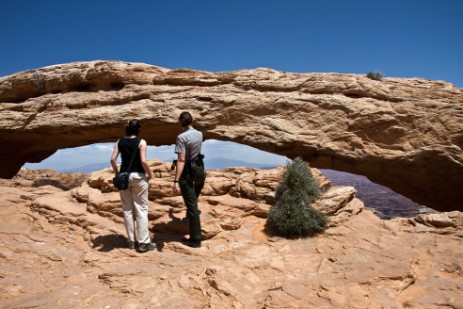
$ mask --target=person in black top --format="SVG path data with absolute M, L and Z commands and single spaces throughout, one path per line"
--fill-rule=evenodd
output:
M 127 123 L 125 137 L 119 139 L 116 143 L 110 160 L 114 174 L 118 173 L 117 159 L 120 153 L 122 160 L 120 171 L 121 172 L 130 172 L 129 183 L 129 187 L 125 190 L 119 190 L 122 204 L 124 221 L 128 237 L 128 244 L 129 248 L 134 249 L 136 245 L 135 240 L 135 235 L 138 243 L 137 252 L 144 252 L 155 249 L 156 245 L 151 243 L 148 226 L 148 198 L 149 180 L 153 178 L 153 174 L 147 163 L 146 156 L 147 145 L 146 141 L 138 137 L 141 130 L 141 126 L 139 120 L 132 120 Z M 130 171 L 128 169 L 134 151 L 139 152 L 135 157 L 132 167 Z M 135 234 L 135 222 L 136 220 L 137 229 Z

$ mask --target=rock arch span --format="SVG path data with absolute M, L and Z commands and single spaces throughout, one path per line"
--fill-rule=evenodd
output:
M 297 74 L 261 69 L 214 73 L 187 69 L 171 70 L 145 64 L 113 61 L 94 61 L 58 65 L 17 73 L 0 79 L 0 177 L 12 178 L 25 162 L 39 162 L 59 149 L 115 140 L 119 137 L 127 120 L 135 117 L 143 121 L 143 136 L 151 145 L 168 145 L 173 143 L 179 130 L 176 120 L 180 111 L 189 110 L 195 115 L 197 127 L 202 130 L 207 138 L 236 142 L 292 158 L 301 156 L 315 167 L 333 169 L 363 175 L 416 201 L 439 210 L 463 210 L 463 91 L 446 82 L 420 79 L 386 78 L 383 82 L 371 80 L 363 75 L 326 73 Z

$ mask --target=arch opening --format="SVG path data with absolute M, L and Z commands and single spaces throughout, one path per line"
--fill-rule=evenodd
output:
M 421 80 L 417 85 L 404 80 L 367 87 L 365 77 L 340 74 L 293 74 L 266 69 L 248 70 L 215 73 L 185 69 L 171 70 L 144 64 L 113 61 L 94 61 L 65 64 L 7 76 L 3 82 L 9 85 L 1 94 L 3 122 L 0 131 L 0 137 L 7 146 L 0 151 L 0 178 L 12 178 L 25 162 L 38 162 L 60 149 L 116 140 L 128 118 L 136 117 L 144 123 L 144 137 L 150 145 L 165 145 L 173 142 L 180 129 L 176 120 L 180 111 L 189 110 L 195 117 L 195 126 L 203 132 L 205 137 L 237 142 L 292 158 L 301 156 L 314 167 L 331 169 L 363 175 L 412 199 L 440 211 L 462 210 L 463 194 L 459 186 L 463 181 L 463 153 L 461 147 L 460 119 L 456 111 L 462 100 L 462 94 L 446 83 Z M 37 85 L 37 78 L 61 82 L 48 85 Z M 433 115 L 424 118 L 416 115 Z
M 320 169 L 323 174 L 330 179 L 333 185 L 353 186 L 357 190 L 356 197 L 362 201 L 367 209 L 372 210 L 376 215 L 382 219 L 392 219 L 398 217 L 413 217 L 420 214 L 437 212 L 433 209 L 415 202 L 408 198 L 400 194 L 395 192 L 389 188 L 376 183 L 370 180 L 365 176 L 339 171 L 327 169 Z
M 379 217 L 383 219 L 389 219 L 397 217 L 412 217 L 422 213 L 429 213 L 435 210 L 414 202 L 406 197 L 399 194 L 386 187 L 371 181 L 367 177 L 350 173 L 328 169 L 320 169 L 325 176 L 330 179 L 333 185 L 354 186 L 357 191 L 357 197 L 364 202 L 366 208 L 371 210 Z M 245 145 L 233 142 L 210 139 L 204 142 L 203 151 L 207 170 L 220 169 L 232 167 L 245 167 L 266 169 L 286 165 L 289 160 L 287 157 L 270 153 Z M 62 149 L 40 163 L 27 163 L 24 167 L 30 169 L 51 169 L 60 172 L 72 172 L 89 173 L 110 167 L 109 159 L 113 150 L 114 143 L 97 143 L 79 147 Z M 149 159 L 158 159 L 165 162 L 169 162 L 175 158 L 174 145 L 164 145 L 162 146 L 148 146 L 147 155 Z
M 209 169 L 219 169 L 231 167 L 271 168 L 286 164 L 288 158 L 259 150 L 249 146 L 237 143 L 209 139 L 204 142 L 203 147 L 203 153 Z M 88 173 L 110 167 L 109 160 L 115 143 L 96 143 L 83 146 L 70 148 L 61 149 L 57 151 L 52 155 L 39 163 L 26 163 L 23 167 L 31 169 L 51 169 L 61 172 L 81 172 Z M 169 162 L 176 158 L 174 151 L 174 145 L 164 145 L 160 146 L 148 146 L 147 153 L 148 159 L 158 159 L 162 161 Z M 120 156 L 117 161 L 120 162 Z

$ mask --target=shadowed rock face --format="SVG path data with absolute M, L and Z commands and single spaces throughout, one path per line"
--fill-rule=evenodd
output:
M 461 187 L 463 180 L 463 91 L 446 82 L 417 79 L 386 78 L 382 82 L 369 79 L 365 76 L 349 74 L 297 74 L 261 69 L 214 73 L 183 69 L 171 70 L 144 64 L 109 61 L 97 61 L 58 65 L 15 74 L 0 79 L 0 177 L 12 178 L 25 162 L 39 162 L 59 149 L 115 140 L 122 135 L 126 121 L 133 118 L 142 120 L 144 138 L 152 145 L 172 145 L 180 129 L 176 120 L 181 111 L 190 110 L 195 118 L 195 126 L 204 132 L 205 137 L 245 144 L 270 152 L 291 157 L 301 156 L 315 167 L 333 169 L 363 175 L 416 201 L 439 210 L 462 210 L 463 198 Z

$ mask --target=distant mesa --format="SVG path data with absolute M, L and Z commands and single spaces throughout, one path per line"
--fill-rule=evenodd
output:
M 181 111 L 190 110 L 196 118 L 196 126 L 204 132 L 206 139 L 232 141 L 291 158 L 301 156 L 314 167 L 344 171 L 365 176 L 406 196 L 417 202 L 441 211 L 462 210 L 463 204 L 463 112 L 463 91 L 450 83 L 416 78 L 386 78 L 379 82 L 358 74 L 315 73 L 301 74 L 281 72 L 269 69 L 244 70 L 215 73 L 185 69 L 172 70 L 145 64 L 114 61 L 94 61 L 57 65 L 19 73 L 0 78 L 0 142 L 5 146 L 0 149 L 0 177 L 12 178 L 25 162 L 39 162 L 60 149 L 117 140 L 128 118 L 140 118 L 144 125 L 143 134 L 150 145 L 171 145 L 180 129 L 176 120 Z
M 274 168 L 278 166 L 274 164 L 268 164 L 248 162 L 244 161 L 224 158 L 213 158 L 211 159 L 206 159 L 205 163 L 208 170 L 221 169 L 232 167 L 244 167 L 265 169 Z M 110 167 L 109 161 L 108 163 L 99 163 L 89 164 L 82 166 L 73 168 L 65 169 L 57 169 L 58 171 L 65 172 L 71 172 L 90 173 L 108 168 Z
M 61 170 L 64 172 L 76 172 L 87 173 L 91 173 L 95 171 L 103 170 L 103 169 L 111 167 L 109 162 L 107 163 L 98 163 L 90 164 L 79 167 Z
M 275 165 L 262 163 L 255 163 L 238 160 L 222 158 L 213 158 L 211 159 L 206 159 L 205 162 L 206 168 L 209 170 L 218 169 L 222 169 L 232 167 L 244 167 L 264 169 L 274 168 L 278 166 Z

